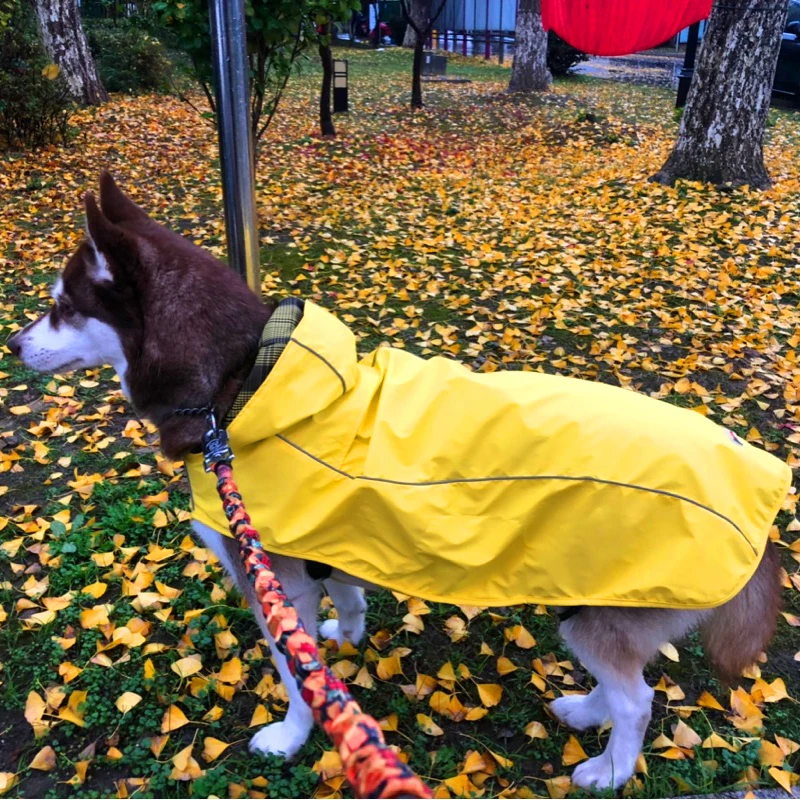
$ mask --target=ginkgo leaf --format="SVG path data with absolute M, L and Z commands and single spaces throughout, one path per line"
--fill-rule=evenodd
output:
M 186 678 L 198 672 L 202 669 L 202 657 L 198 654 L 192 654 L 176 661 L 170 665 L 170 669 L 182 678 Z
M 701 744 L 701 737 L 689 726 L 683 720 L 679 720 L 673 728 L 673 741 L 677 746 L 690 749 Z
M 461 774 L 445 779 L 443 783 L 450 791 L 454 793 L 456 797 L 473 797 L 478 793 L 478 789 L 470 780 L 468 774 L 462 772 Z
M 217 679 L 224 683 L 235 684 L 242 680 L 242 662 L 237 656 L 225 662 L 222 667 L 216 675 Z
M 133 692 L 128 691 L 120 695 L 115 702 L 117 709 L 124 714 L 132 709 L 141 702 L 142 696 Z
M 56 753 L 51 746 L 45 746 L 37 753 L 29 764 L 29 768 L 44 771 L 50 771 L 55 768 L 57 759 Z
M 503 687 L 498 684 L 477 684 L 478 691 L 482 704 L 488 708 L 498 705 L 502 699 L 503 691 Z
M 24 714 L 27 721 L 32 724 L 40 720 L 45 712 L 47 705 L 42 697 L 36 691 L 30 691 L 27 698 Z
M 560 800 L 566 797 L 567 793 L 571 787 L 571 782 L 569 776 L 560 776 L 553 778 L 543 780 L 549 795 L 554 800 Z
M 770 776 L 792 797 L 793 791 L 792 787 L 798 783 L 799 776 L 795 773 L 780 769 L 776 767 L 771 767 L 768 771 Z
M 679 654 L 675 646 L 668 642 L 659 646 L 659 651 L 666 657 L 670 660 L 674 662 L 679 662 L 680 660 Z
M 513 762 L 512 760 L 500 755 L 493 751 L 489 750 L 488 752 L 497 764 L 502 767 L 509 769 L 513 767 Z
M 417 722 L 422 731 L 428 735 L 433 736 L 440 736 L 444 734 L 444 731 L 429 716 L 422 714 L 417 714 L 416 716 Z
M 362 666 L 353 680 L 353 683 L 364 688 L 370 689 L 374 687 L 374 680 L 368 671 L 366 666 Z
M 0 772 L 0 795 L 4 794 L 12 788 L 18 783 L 18 777 L 15 773 L 7 772 Z
M 729 750 L 733 752 L 738 752 L 737 748 L 728 742 L 717 733 L 712 732 L 700 745 L 704 748 L 720 748 Z
M 91 608 L 84 609 L 80 615 L 80 622 L 82 627 L 88 629 L 96 628 L 108 624 L 109 620 L 108 614 L 109 612 L 109 605 L 99 605 Z
M 497 672 L 501 675 L 505 675 L 515 671 L 519 668 L 504 656 L 500 656 L 497 661 Z
M 380 658 L 377 663 L 376 672 L 378 677 L 382 680 L 388 680 L 398 674 L 402 674 L 402 669 L 399 656 L 395 653 L 388 656 Z
M 266 724 L 272 720 L 272 716 L 264 704 L 258 704 L 254 710 L 248 727 L 253 727 Z
M 399 723 L 398 716 L 396 713 L 391 713 L 385 718 L 379 721 L 380 728 L 384 731 L 397 731 Z
M 545 739 L 549 737 L 546 729 L 542 723 L 537 721 L 532 721 L 526 726 L 524 731 L 526 735 L 533 739 Z
M 684 751 L 677 747 L 671 747 L 656 754 L 658 757 L 671 760 L 683 760 L 687 757 Z
M 213 737 L 205 737 L 203 741 L 203 746 L 202 757 L 207 762 L 212 762 L 222 754 L 222 752 L 231 745 Z
M 450 696 L 444 692 L 438 691 L 430 694 L 429 703 L 430 707 L 439 714 L 447 715 L 450 702 Z
M 487 766 L 486 761 L 482 755 L 477 751 L 472 750 L 467 753 L 461 772 L 465 774 L 486 770 Z
M 190 744 L 180 751 L 172 758 L 173 768 L 169 775 L 170 780 L 186 781 L 193 780 L 202 776 L 204 772 L 192 755 L 193 744 Z
M 189 723 L 188 719 L 180 708 L 173 703 L 165 712 L 162 719 L 161 729 L 161 733 L 168 733 L 180 728 Z
M 723 707 L 708 691 L 704 691 L 697 700 L 697 705 L 715 710 L 724 711 Z
M 562 751 L 562 762 L 566 767 L 580 762 L 588 758 L 588 756 L 585 752 L 580 743 L 574 735 L 570 735 Z
M 165 746 L 171 737 L 167 734 L 163 735 L 152 735 L 150 738 L 150 750 L 156 758 L 159 758 Z
M 776 744 L 777 744 L 786 756 L 792 755 L 800 750 L 800 744 L 792 740 L 777 734 L 774 736 Z
M 96 599 L 98 599 L 105 593 L 108 584 L 97 581 L 84 587 L 81 591 L 92 596 Z
M 786 757 L 782 750 L 776 745 L 766 740 L 760 740 L 759 761 L 762 766 L 773 767 L 783 767 Z

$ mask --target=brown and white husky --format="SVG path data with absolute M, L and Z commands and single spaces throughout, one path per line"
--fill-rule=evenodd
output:
M 53 308 L 8 341 L 9 348 L 30 368 L 53 373 L 112 364 L 135 410 L 159 426 L 163 451 L 174 459 L 199 446 L 207 423 L 203 419 L 173 415 L 175 408 L 214 405 L 222 417 L 230 407 L 254 361 L 261 331 L 272 312 L 239 278 L 207 252 L 151 220 L 104 172 L 100 179 L 101 210 L 91 192 L 85 196 L 88 236 L 71 257 L 52 290 Z M 676 640 L 699 626 L 709 655 L 723 678 L 732 680 L 757 657 L 771 637 L 779 608 L 780 588 L 776 551 L 769 545 L 756 573 L 738 595 L 720 607 L 704 611 L 586 607 L 561 624 L 562 637 L 598 682 L 589 695 L 560 697 L 550 706 L 557 719 L 578 730 L 613 722 L 606 751 L 576 767 L 573 783 L 588 788 L 621 787 L 632 775 L 650 717 L 654 691 L 643 679 L 643 669 L 662 643 Z M 318 606 L 324 587 L 336 606 L 339 618 L 322 624 L 323 637 L 357 642 L 364 633 L 365 600 L 357 580 L 335 570 L 324 582 L 312 579 L 303 561 L 275 556 L 275 569 L 311 634 L 315 635 Z M 262 728 L 250 742 L 251 751 L 296 755 L 312 729 L 312 715 L 301 698 L 283 657 L 273 650 L 273 656 L 291 700 L 285 719 Z M 266 638 L 270 639 L 233 541 L 196 522 L 194 531 L 219 558 L 253 608 Z M 270 474 L 263 474 L 264 486 L 269 486 Z

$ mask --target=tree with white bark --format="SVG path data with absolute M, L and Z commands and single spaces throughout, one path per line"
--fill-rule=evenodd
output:
M 709 17 L 675 147 L 660 171 L 651 178 L 656 182 L 671 185 L 678 179 L 704 181 L 719 185 L 745 185 L 764 188 L 771 184 L 764 162 L 763 149 L 765 131 L 777 61 L 788 8 L 788 0 L 716 0 Z
M 108 95 L 98 75 L 94 59 L 89 49 L 82 25 L 77 0 L 34 0 L 34 4 L 40 36 L 44 47 L 52 61 L 59 69 L 73 98 L 82 105 L 96 105 L 108 100 Z
M 509 92 L 536 92 L 546 90 L 552 79 L 547 63 L 548 36 L 542 26 L 540 0 L 519 0 L 516 19 L 515 46 L 511 78 L 509 84 Z
M 409 11 L 410 15 L 418 27 L 424 26 L 431 9 L 432 0 L 410 0 L 409 7 Z M 402 46 L 408 48 L 414 48 L 417 40 L 417 35 L 414 26 L 407 24 Z

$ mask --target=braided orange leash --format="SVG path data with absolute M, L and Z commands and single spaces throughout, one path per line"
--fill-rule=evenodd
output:
M 217 487 L 232 534 L 239 544 L 239 552 L 249 579 L 253 584 L 271 635 L 279 652 L 285 656 L 305 702 L 310 706 L 316 721 L 331 739 L 338 751 L 348 780 L 358 798 L 431 798 L 431 791 L 385 743 L 378 723 L 363 712 L 344 684 L 323 664 L 315 641 L 306 631 L 294 607 L 285 594 L 242 501 L 228 461 L 207 459 L 207 467 L 217 475 Z

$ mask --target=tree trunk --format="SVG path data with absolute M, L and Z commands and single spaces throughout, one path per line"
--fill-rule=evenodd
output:
M 412 79 L 411 109 L 421 109 L 423 106 L 421 82 L 421 76 L 423 60 L 424 42 L 424 38 L 418 36 L 414 48 Z
M 320 96 L 320 127 L 322 136 L 336 136 L 335 128 L 332 120 L 331 109 L 331 93 L 333 66 L 332 52 L 329 43 L 319 43 L 319 52 L 322 64 L 323 74 Z
M 420 29 L 424 28 L 428 20 L 428 16 L 430 12 L 431 0 L 410 0 L 410 13 L 412 18 Z M 417 36 L 413 26 L 409 24 L 407 26 L 402 46 L 408 48 L 414 48 L 416 44 Z
M 548 37 L 542 26 L 540 0 L 519 0 L 516 22 L 516 39 L 512 70 L 508 91 L 517 92 L 536 92 L 546 90 L 552 79 L 547 66 L 547 55 Z
M 662 169 L 651 178 L 656 182 L 672 185 L 678 178 L 737 186 L 746 184 L 763 189 L 771 184 L 763 160 L 763 142 L 777 60 L 788 7 L 787 0 L 717 0 L 709 17 L 675 147 Z
M 34 4 L 41 38 L 48 55 L 59 68 L 74 99 L 82 105 L 95 105 L 108 100 L 108 95 L 98 76 L 94 60 L 89 50 L 78 9 L 77 0 L 35 0 Z

